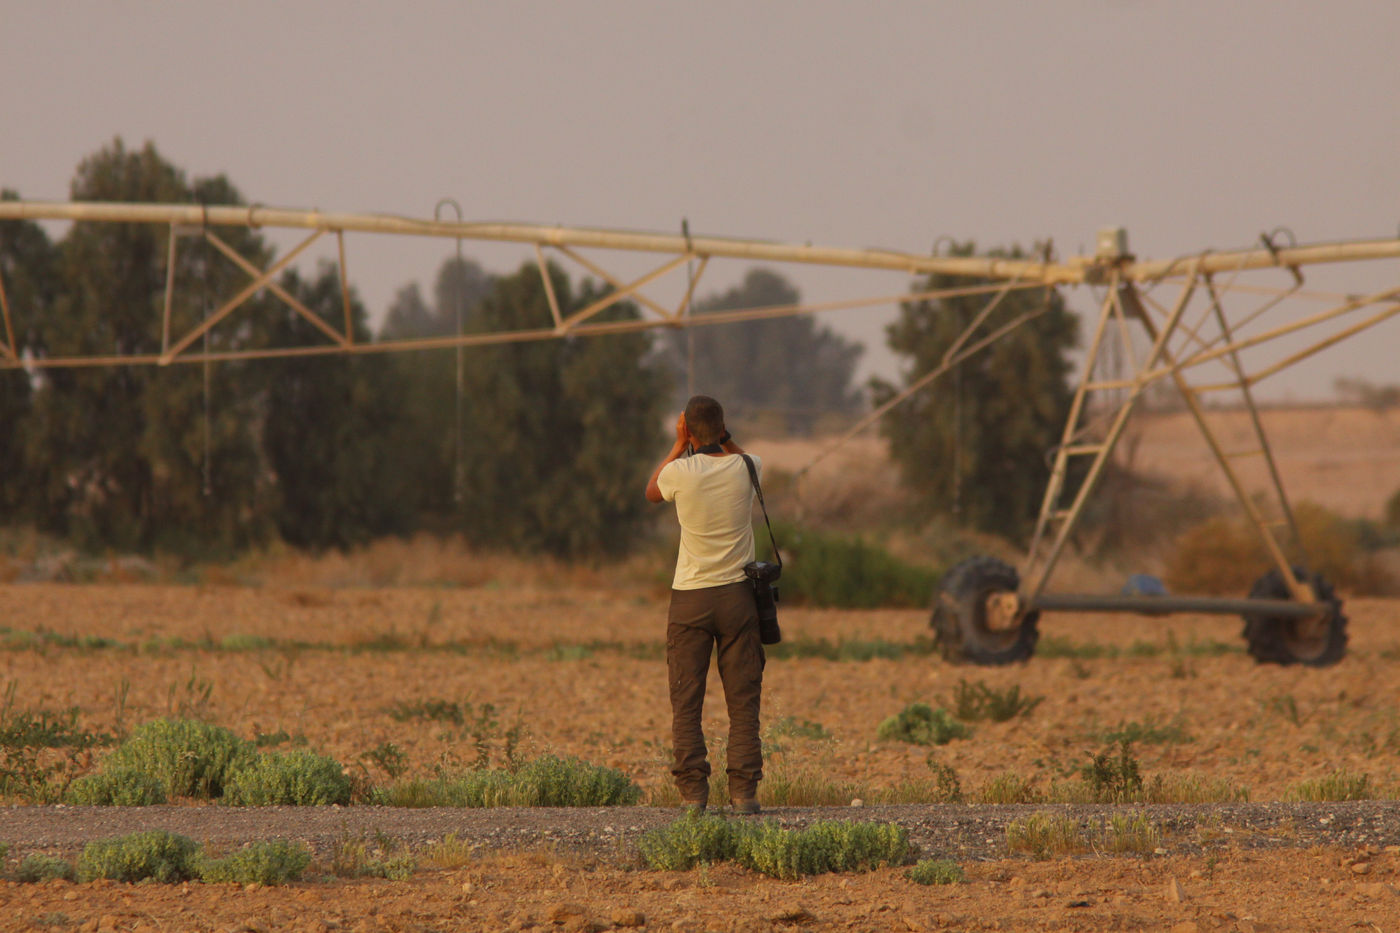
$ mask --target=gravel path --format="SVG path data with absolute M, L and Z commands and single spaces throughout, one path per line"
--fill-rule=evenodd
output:
M 42 806 L 0 807 L 0 842 L 9 843 L 12 856 L 32 851 L 73 852 L 89 841 L 159 827 L 206 843 L 235 844 L 258 839 L 291 838 L 305 841 L 324 857 L 339 840 L 381 833 L 415 848 L 452 834 L 486 848 L 557 848 L 620 861 L 631 857 L 637 839 L 649 829 L 677 819 L 677 810 L 645 807 L 593 808 L 410 809 L 377 807 L 291 807 L 157 806 L 140 808 Z M 1006 857 L 1005 834 L 1007 823 L 1037 812 L 1064 814 L 1091 828 L 1101 825 L 1117 812 L 1145 813 L 1162 831 L 1164 849 L 1181 855 L 1214 845 L 1275 849 L 1325 845 L 1357 848 L 1400 845 L 1400 801 L 1360 801 L 1335 803 L 1255 803 L 1115 807 L 1070 805 L 901 805 L 861 807 L 788 807 L 767 809 L 761 817 L 794 828 L 827 819 L 895 822 L 907 828 L 913 841 L 927 854 L 966 860 Z

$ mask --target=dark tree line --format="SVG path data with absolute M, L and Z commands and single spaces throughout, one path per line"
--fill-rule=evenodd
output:
M 463 350 L 463 401 L 458 431 L 456 351 L 311 357 L 261 361 L 0 371 L 0 522 L 33 525 L 83 546 L 208 556 L 233 553 L 276 537 L 309 548 L 340 547 L 421 527 L 460 532 L 475 541 L 574 556 L 621 550 L 637 537 L 649 460 L 662 445 L 668 378 L 651 358 L 648 338 L 627 335 Z M 0 266 L 15 322 L 18 351 L 34 359 L 69 354 L 160 353 L 170 230 L 152 225 L 76 224 L 56 242 L 37 223 L 0 223 Z M 413 287 L 401 291 L 386 320 L 381 336 L 440 334 L 505 325 L 549 319 L 537 269 L 492 278 L 472 262 L 451 260 L 442 268 L 431 309 Z M 74 200 L 244 204 L 238 190 L 223 176 L 190 179 L 151 145 L 131 151 L 118 139 L 80 164 L 70 190 Z M 171 332 L 184 333 L 247 282 L 247 276 L 198 236 L 178 243 Z M 324 335 L 266 290 L 208 333 L 208 350 L 240 350 L 324 343 Z M 339 269 L 324 263 L 311 277 L 288 269 L 278 285 L 333 326 L 344 326 Z M 266 267 L 274 251 L 253 229 L 221 229 L 218 234 L 256 265 Z M 553 269 L 555 290 L 566 313 L 600 297 L 596 285 L 573 283 Z M 351 293 L 355 340 L 371 340 L 366 309 Z M 619 301 L 612 317 L 636 315 L 636 307 Z
M 820 428 L 819 414 L 857 412 L 864 402 L 850 383 L 861 349 L 805 315 L 697 328 L 657 341 L 642 333 L 388 354 L 314 356 L 279 360 L 0 371 L 0 524 L 29 524 L 87 547 L 219 557 L 278 538 L 305 548 L 348 547 L 375 537 L 420 529 L 457 533 L 483 545 L 588 557 L 622 551 L 644 534 L 647 511 L 640 489 L 669 436 L 668 413 L 689 388 L 721 398 L 735 421 L 801 434 Z M 889 417 L 883 426 L 921 514 L 960 510 L 959 522 L 1015 537 L 1034 514 L 1050 448 L 1062 422 L 1076 321 L 1052 291 L 1049 311 Z M 21 355 L 159 354 L 170 229 L 153 225 L 76 223 L 56 242 L 37 223 L 0 221 L 0 264 Z M 352 289 L 351 322 L 357 342 L 548 326 L 552 316 L 538 267 L 529 263 L 510 275 L 492 276 L 469 258 L 444 261 L 428 301 L 416 284 L 399 289 L 376 336 Z M 70 189 L 74 200 L 230 204 L 245 203 L 227 177 L 190 178 L 149 144 L 131 151 L 118 139 L 80 163 Z M 185 333 L 247 283 L 247 276 L 198 235 L 185 234 L 177 249 L 171 333 Z M 325 336 L 266 289 L 190 349 L 219 351 L 322 344 Z M 888 341 L 911 362 L 906 381 L 929 370 L 986 299 L 973 297 L 906 303 Z M 696 313 L 799 304 L 797 289 L 770 269 L 751 269 L 739 286 L 697 301 Z M 324 263 L 312 275 L 288 269 L 279 286 L 335 328 L 344 327 L 339 269 Z M 565 315 L 597 301 L 606 290 L 549 266 L 553 289 Z M 274 250 L 254 229 L 220 228 L 219 235 L 260 268 L 274 260 Z M 987 332 L 1045 297 L 1016 291 L 983 326 Z M 637 306 L 620 300 L 597 320 L 635 319 Z M 897 389 L 879 381 L 871 387 L 878 401 Z M 917 289 L 954 284 L 935 275 Z

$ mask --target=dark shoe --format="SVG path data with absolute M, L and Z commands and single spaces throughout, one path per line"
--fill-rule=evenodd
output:
M 736 815 L 754 815 L 759 813 L 761 809 L 759 804 L 756 799 L 733 800 L 732 809 Z

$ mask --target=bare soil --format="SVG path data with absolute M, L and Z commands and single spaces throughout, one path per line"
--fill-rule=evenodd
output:
M 945 706 L 960 679 L 1046 698 L 1028 715 L 1003 724 L 978 723 L 972 737 L 933 749 L 933 761 L 953 766 L 970 798 L 1005 771 L 1033 778 L 1041 789 L 1070 780 L 1114 729 L 1135 728 L 1152 737 L 1133 746 L 1146 776 L 1193 774 L 1246 789 L 1250 803 L 1146 808 L 1163 830 L 1161 854 L 1062 856 L 1041 863 L 1006 851 L 1005 823 L 1040 808 L 978 805 L 768 809 L 766 816 L 795 825 L 820 817 L 898 820 L 930 856 L 956 858 L 968 876 L 964 884 L 924 889 L 896 869 L 783 883 L 724 865 L 678 873 L 640 871 L 631 847 L 639 833 L 676 815 L 668 806 L 569 811 L 411 811 L 370 808 L 241 811 L 210 805 L 121 810 L 22 807 L 0 810 L 0 841 L 11 843 L 10 862 L 31 851 L 73 852 L 84 840 L 162 824 L 217 846 L 270 835 L 307 839 L 322 856 L 311 881 L 274 889 L 215 886 L 0 884 L 0 929 L 603 929 L 641 921 L 646 929 L 1165 929 L 1196 930 L 1389 929 L 1400 912 L 1400 804 L 1393 802 L 1400 784 L 1400 600 L 1349 600 L 1351 652 L 1339 665 L 1320 670 L 1258 666 L 1242 652 L 1237 619 L 1049 615 L 1041 624 L 1048 655 L 1008 669 L 954 667 L 920 651 L 882 660 L 772 659 L 764 693 L 770 777 L 806 772 L 879 790 L 930 777 L 928 748 L 875 741 L 878 723 L 915 700 Z M 498 722 L 485 744 L 498 761 L 506 728 L 519 721 L 528 732 L 524 753 L 567 753 L 624 770 L 654 801 L 667 802 L 669 725 L 661 651 L 664 604 L 658 596 L 542 581 L 515 588 L 196 587 L 40 584 L 0 586 L 0 624 L 12 630 L 0 659 L 0 680 L 23 710 L 78 708 L 87 728 L 114 729 L 163 715 L 200 714 L 249 736 L 282 730 L 353 766 L 382 742 L 400 746 L 415 772 L 476 761 L 479 752 L 467 726 L 394 717 L 397 704 L 438 700 L 493 705 Z M 323 878 L 326 851 L 348 835 L 378 831 L 420 849 L 452 832 L 478 846 L 473 856 L 399 882 Z M 787 608 L 783 618 L 787 639 L 915 644 L 928 633 L 923 611 L 824 611 Z M 1296 785 L 1344 770 L 1368 776 L 1381 801 L 1338 804 L 1287 803 Z M 707 734 L 724 736 L 723 700 L 714 683 L 707 705 Z M 64 637 L 99 636 L 114 642 L 92 648 L 18 636 L 41 631 Z M 1103 808 L 1068 809 L 1087 824 L 1105 817 Z

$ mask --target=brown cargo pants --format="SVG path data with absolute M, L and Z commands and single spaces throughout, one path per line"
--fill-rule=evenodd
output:
M 727 777 L 731 800 L 755 800 L 758 782 L 762 779 L 762 751 L 759 730 L 761 690 L 765 656 L 759 636 L 757 614 L 751 583 L 745 581 L 695 590 L 673 590 L 668 617 L 667 656 L 673 723 L 674 779 L 683 799 L 688 803 L 705 802 L 708 797 L 708 779 L 711 773 L 701 721 L 711 654 L 717 648 L 719 673 L 724 690 L 729 722 Z

